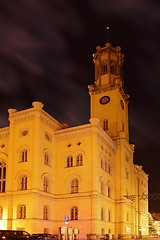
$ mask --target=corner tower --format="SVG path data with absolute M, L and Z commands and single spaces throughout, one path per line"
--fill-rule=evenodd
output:
M 88 85 L 90 97 L 90 118 L 98 118 L 100 121 L 100 125 L 104 131 L 106 131 L 108 135 L 112 138 L 119 137 L 121 132 L 123 132 L 123 136 L 127 139 L 129 138 L 128 129 L 128 111 L 129 95 L 124 92 L 123 83 L 123 66 L 124 56 L 121 52 L 120 46 L 112 47 L 110 43 L 106 43 L 105 47 L 97 46 L 96 51 L 93 55 L 93 59 L 95 66 L 95 81 L 93 85 Z

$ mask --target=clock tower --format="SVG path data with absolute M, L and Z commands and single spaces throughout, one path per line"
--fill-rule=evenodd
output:
M 100 121 L 100 125 L 105 132 L 112 138 L 117 138 L 121 135 L 128 140 L 129 136 L 128 131 L 128 109 L 129 95 L 124 92 L 123 83 L 123 66 L 124 56 L 121 52 L 121 48 L 119 46 L 113 47 L 110 43 L 106 43 L 105 47 L 97 46 L 96 51 L 93 55 L 93 59 L 95 66 L 95 81 L 93 85 L 88 85 L 90 97 L 90 118 L 98 118 Z

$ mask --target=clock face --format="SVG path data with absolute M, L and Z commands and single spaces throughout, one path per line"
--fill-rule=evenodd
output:
M 120 102 L 122 109 L 124 109 L 124 103 L 121 99 Z
M 100 99 L 99 103 L 100 101 L 100 104 L 105 104 L 109 103 L 110 99 L 110 97 L 108 96 L 104 96 Z

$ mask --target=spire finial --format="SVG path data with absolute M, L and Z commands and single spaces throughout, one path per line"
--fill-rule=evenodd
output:
M 107 31 L 107 44 L 109 41 L 109 28 L 110 30 L 109 26 L 106 27 Z

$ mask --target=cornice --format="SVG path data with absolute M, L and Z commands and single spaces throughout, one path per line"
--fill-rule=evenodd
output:
M 33 108 L 25 110 L 22 111 L 12 113 L 14 114 L 9 118 L 11 124 L 19 124 L 25 122 L 32 121 L 36 118 L 39 118 L 42 123 L 50 128 L 55 131 L 59 129 L 62 129 L 63 126 L 56 120 L 51 116 L 43 110 L 36 110 Z
M 91 135 L 92 131 L 91 125 L 89 124 L 85 125 L 84 125 L 76 127 L 69 128 L 61 130 L 59 130 L 55 132 L 55 136 L 56 140 L 71 140 L 73 138 L 81 137 L 85 137 Z
M 5 128 L 0 129 L 0 140 L 5 139 L 7 139 L 9 136 L 9 127 L 5 127 Z
M 89 90 L 89 94 L 93 95 L 101 93 L 108 91 L 114 90 L 118 88 L 121 95 L 126 103 L 130 102 L 129 101 L 129 95 L 125 93 L 122 87 L 118 84 L 114 85 L 112 84 L 103 85 L 101 86 L 97 86 L 93 84 L 92 86 L 92 84 L 88 86 Z

